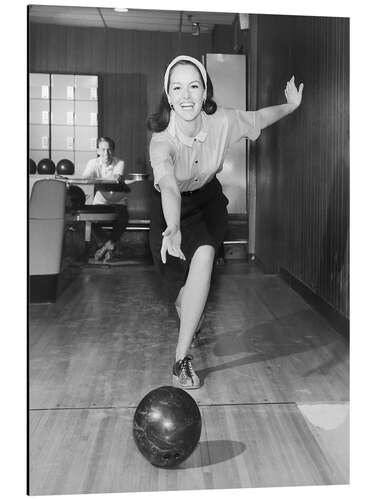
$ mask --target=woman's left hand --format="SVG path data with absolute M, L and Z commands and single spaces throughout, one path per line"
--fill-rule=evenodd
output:
M 301 103 L 304 84 L 300 83 L 298 90 L 297 89 L 295 83 L 295 78 L 293 75 L 292 78 L 288 81 L 284 90 L 285 95 L 286 97 L 287 103 L 293 106 L 293 108 L 297 108 Z

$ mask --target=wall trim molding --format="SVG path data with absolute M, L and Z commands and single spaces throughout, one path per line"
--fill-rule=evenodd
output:
M 279 276 L 308 303 L 323 316 L 324 316 L 334 329 L 349 341 L 350 335 L 350 320 L 344 316 L 318 295 L 305 284 L 297 278 L 290 274 L 286 269 L 281 267 L 279 271 Z

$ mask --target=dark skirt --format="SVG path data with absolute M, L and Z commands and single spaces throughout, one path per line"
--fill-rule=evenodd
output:
M 161 195 L 157 190 L 153 190 L 151 209 L 150 245 L 154 263 L 163 279 L 163 288 L 169 301 L 175 300 L 180 288 L 184 285 L 188 272 L 191 260 L 196 250 L 203 245 L 211 245 L 217 252 L 223 241 L 227 229 L 228 219 L 227 205 L 228 200 L 222 191 L 221 183 L 215 178 L 197 191 L 181 193 L 181 212 L 180 225 L 182 238 L 181 247 L 187 261 L 168 255 L 166 264 L 162 264 L 160 252 L 162 243 L 162 232 L 167 228 L 162 209 Z

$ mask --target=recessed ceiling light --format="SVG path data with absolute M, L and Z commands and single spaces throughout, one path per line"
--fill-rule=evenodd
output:
M 128 12 L 128 10 L 129 9 L 125 8 L 119 7 L 121 8 L 115 8 L 113 9 L 117 12 Z
M 192 22 L 192 35 L 195 36 L 199 36 L 200 34 L 200 27 L 199 22 Z

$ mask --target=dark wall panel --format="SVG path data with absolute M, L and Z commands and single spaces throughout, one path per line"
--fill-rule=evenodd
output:
M 299 110 L 263 132 L 256 149 L 257 191 L 256 218 L 256 254 L 270 272 L 274 272 L 283 267 L 345 316 L 349 317 L 348 288 L 349 274 L 348 251 L 349 179 L 349 20 L 344 18 L 320 18 L 258 15 L 257 60 L 257 107 L 284 102 L 283 89 L 287 80 L 294 74 L 298 83 L 303 81 L 305 85 L 303 104 Z
M 213 52 L 216 53 L 229 54 L 236 53 L 234 49 L 233 34 L 234 36 L 234 27 L 229 25 L 217 25 L 214 30 L 212 35 L 214 48 Z
M 116 143 L 116 151 L 123 152 L 123 156 L 126 160 L 128 172 L 144 172 L 147 164 L 147 134 L 145 124 L 148 110 L 147 89 L 147 82 L 144 74 L 117 74 L 103 74 L 101 77 L 101 92 L 99 96 L 99 113 L 101 117 L 99 129 L 99 135 L 107 135 L 113 138 Z M 127 152 L 132 152 L 132 160 L 129 159 Z

